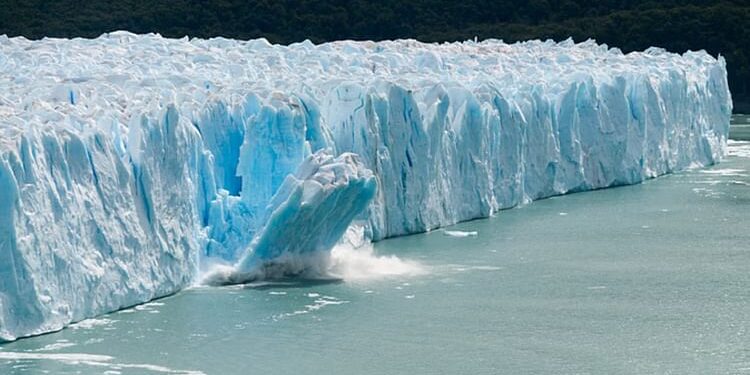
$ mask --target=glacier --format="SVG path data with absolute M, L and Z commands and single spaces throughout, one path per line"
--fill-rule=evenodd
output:
M 487 217 L 499 211 L 550 196 L 635 183 L 667 173 L 713 164 L 725 154 L 732 105 L 724 59 L 702 51 L 673 54 L 657 48 L 627 54 L 594 41 L 533 41 L 511 44 L 496 40 L 427 44 L 412 40 L 373 42 L 342 41 L 316 45 L 307 41 L 286 46 L 269 44 L 266 40 L 192 39 L 114 32 L 95 39 L 30 39 L 0 37 L 0 339 L 5 340 L 57 330 L 72 322 L 171 294 L 192 284 L 221 265 L 216 282 L 238 282 L 259 277 L 304 271 L 306 258 L 323 256 L 346 232 L 359 233 L 368 241 L 427 231 L 466 220 Z

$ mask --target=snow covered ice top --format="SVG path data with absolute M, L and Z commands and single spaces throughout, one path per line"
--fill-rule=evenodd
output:
M 591 41 L 577 44 L 534 41 L 509 45 L 497 40 L 429 45 L 415 41 L 299 43 L 288 46 L 270 45 L 266 40 L 173 39 L 117 31 L 91 40 L 0 38 L 0 337 L 7 339 L 57 329 L 70 322 L 168 294 L 190 284 L 207 263 L 224 262 L 244 273 L 257 260 L 289 259 L 312 251 L 325 252 L 351 223 L 372 240 L 418 232 L 479 217 L 529 201 L 553 195 L 632 183 L 681 169 L 714 163 L 724 154 L 732 104 L 727 84 L 725 62 L 698 51 L 675 55 L 658 49 L 626 54 Z M 321 230 L 315 231 L 298 224 L 314 220 Z
M 417 90 L 439 84 L 475 89 L 489 85 L 508 98 L 540 88 L 545 96 L 560 99 L 572 83 L 591 81 L 596 85 L 611 83 L 618 78 L 629 79 L 648 77 L 653 83 L 668 82 L 671 74 L 684 75 L 690 89 L 703 85 L 711 70 L 723 64 L 704 52 L 688 52 L 681 57 L 653 47 L 643 53 L 625 54 L 592 41 L 576 44 L 569 40 L 561 43 L 534 41 L 510 45 L 496 40 L 458 43 L 426 44 L 411 40 L 372 42 L 346 41 L 315 45 L 308 41 L 287 46 L 270 44 L 265 40 L 238 41 L 225 39 L 169 39 L 154 35 L 140 36 L 125 32 L 114 32 L 95 39 L 47 39 L 32 41 L 22 38 L 1 37 L 0 84 L 3 89 L 1 107 L 5 133 L 31 123 L 35 126 L 50 123 L 59 128 L 65 121 L 74 129 L 100 125 L 95 122 L 108 117 L 123 121 L 136 114 L 160 109 L 165 103 L 175 102 L 182 109 L 201 110 L 205 104 L 217 99 L 239 104 L 250 91 L 269 101 L 276 100 L 285 101 L 290 94 L 304 94 L 321 99 L 334 93 L 334 89 L 345 84 L 355 84 L 367 87 L 390 81 L 408 90 Z

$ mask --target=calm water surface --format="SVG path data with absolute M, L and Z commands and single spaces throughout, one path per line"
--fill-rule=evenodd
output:
M 362 374 L 750 374 L 750 144 L 734 142 L 727 160 L 714 167 L 660 178 L 640 185 L 558 197 L 500 213 L 495 218 L 456 225 L 450 231 L 478 232 L 476 236 L 454 237 L 442 231 L 383 241 L 374 247 L 379 255 L 396 254 L 402 259 L 420 262 L 425 273 L 345 282 L 292 282 L 249 287 L 197 288 L 159 301 L 83 322 L 56 333 L 0 345 L 0 374 L 249 374 L 253 373 Z

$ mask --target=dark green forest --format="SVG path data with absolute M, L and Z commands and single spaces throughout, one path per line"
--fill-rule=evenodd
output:
M 49 1 L 41 0 L 0 0 L 0 34 L 21 35 L 35 39 L 45 37 L 95 37 L 105 32 L 123 29 L 138 33 L 156 32 L 169 37 L 209 37 L 220 36 L 244 39 L 265 37 L 272 42 L 287 43 L 308 39 L 319 42 L 341 39 L 375 39 L 414 38 L 426 42 L 497 38 L 509 42 L 532 39 L 549 39 L 561 40 L 571 37 L 577 41 L 593 38 L 627 52 L 658 46 L 674 52 L 704 49 L 714 55 L 724 55 L 728 63 L 729 80 L 737 112 L 750 112 L 750 1 L 746 0 L 513 0 L 414 0 L 410 1 L 388 0 L 373 1 L 359 0 L 170 0 L 160 1 L 126 0 Z

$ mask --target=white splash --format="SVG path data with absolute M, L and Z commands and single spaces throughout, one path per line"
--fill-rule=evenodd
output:
M 283 279 L 293 275 L 303 279 L 317 279 L 321 280 L 336 279 L 347 281 L 357 281 L 400 276 L 417 276 L 427 273 L 427 268 L 415 261 L 401 259 L 394 255 L 385 256 L 376 254 L 372 243 L 365 239 L 363 227 L 354 225 L 350 227 L 336 246 L 329 252 L 320 252 L 303 256 L 299 255 L 286 254 L 278 257 L 274 264 L 267 264 L 263 267 L 253 271 L 251 276 L 243 275 L 246 281 L 254 282 L 268 280 Z M 201 273 L 205 276 L 198 283 L 205 285 L 214 285 L 231 284 L 235 273 L 235 268 L 229 264 L 215 263 L 207 266 L 208 270 Z
M 401 276 L 416 276 L 423 275 L 427 273 L 426 267 L 415 261 L 409 260 L 404 260 L 394 255 L 384 256 L 375 254 L 374 247 L 370 244 L 366 244 L 360 247 L 355 247 L 349 244 L 344 243 L 338 245 L 331 251 L 330 258 L 330 264 L 327 272 L 331 275 L 342 279 L 346 281 L 358 281 Z

